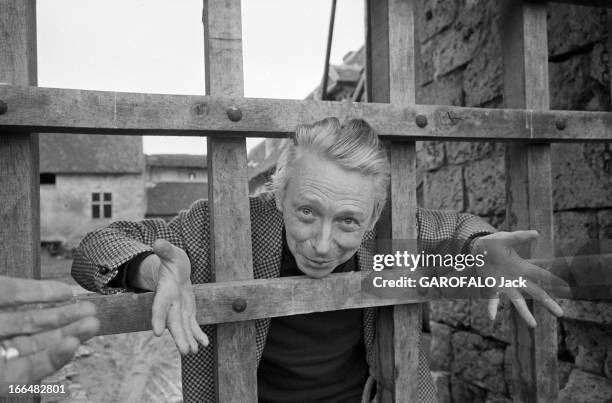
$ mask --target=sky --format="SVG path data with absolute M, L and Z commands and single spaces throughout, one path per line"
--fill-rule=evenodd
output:
M 38 86 L 54 87 L 111 91 L 198 95 L 204 94 L 204 53 L 201 0 L 38 0 L 37 8 Z M 331 0 L 242 0 L 242 17 L 244 88 L 245 97 L 296 99 L 303 99 L 320 83 L 323 71 L 331 4 Z M 337 0 L 337 6 L 331 60 L 331 64 L 340 64 L 347 51 L 357 50 L 364 43 L 364 16 L 362 0 Z M 188 137 L 156 137 L 144 136 L 143 147 L 146 154 L 169 153 L 206 153 L 206 138 Z M 251 148 L 261 139 L 247 139 L 247 148 Z

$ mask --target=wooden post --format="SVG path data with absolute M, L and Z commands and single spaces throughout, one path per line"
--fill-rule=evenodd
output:
M 399 106 L 415 104 L 414 0 L 368 0 L 367 5 L 367 23 L 366 32 L 367 60 L 366 69 L 368 102 L 390 102 Z M 378 390 L 380 402 L 414 402 L 418 401 L 419 383 L 418 371 L 421 324 L 421 304 L 379 308 L 377 331 L 377 346 L 379 357 L 378 379 L 383 381 Z M 378 226 L 378 236 L 383 239 L 416 240 L 416 154 L 414 141 L 395 141 L 389 144 L 391 168 L 390 208 L 385 211 Z
M 506 108 L 522 108 L 536 110 L 547 110 L 549 106 L 548 54 L 547 39 L 547 16 L 546 3 L 531 3 L 519 1 L 508 1 L 502 15 L 502 36 L 504 68 L 504 100 Z M 531 253 L 534 258 L 544 258 L 553 256 L 553 223 L 552 180 L 550 156 L 550 144 L 527 144 L 513 143 L 507 145 L 506 168 L 507 222 L 509 229 L 536 229 L 541 234 L 537 243 L 532 246 Z M 538 324 L 535 329 L 530 329 L 515 312 L 512 319 L 511 338 L 514 343 L 514 400 L 522 402 L 552 402 L 557 400 L 558 392 L 557 365 L 557 320 L 541 305 L 528 302 Z
M 0 136 L 0 237 L 2 244 L 0 251 L 0 274 L 17 277 L 40 278 L 40 238 L 38 134 L 14 134 L 1 131 Z M 0 83 L 19 85 L 37 85 L 36 18 L 36 0 L 0 0 Z M 0 398 L 0 401 L 39 402 L 41 398 Z M 14 105 L 9 104 L 7 114 Z
M 248 196 L 246 145 L 245 138 L 207 138 L 211 244 L 211 253 L 214 270 L 213 280 L 218 282 L 253 279 L 250 218 Z M 243 78 L 240 0 L 204 0 L 205 63 L 207 95 L 243 97 Z M 215 380 L 218 402 L 257 402 L 255 325 L 253 321 L 217 325 L 215 352 L 216 364 Z M 239 119 L 239 111 L 228 111 L 228 119 Z

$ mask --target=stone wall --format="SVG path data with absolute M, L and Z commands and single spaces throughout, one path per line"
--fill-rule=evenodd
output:
M 501 42 L 498 31 L 500 2 L 483 0 L 419 0 L 418 31 L 420 46 L 418 103 L 497 108 L 503 105 L 502 90 Z M 430 311 L 432 368 L 442 402 L 505 402 L 511 399 L 511 342 L 504 328 L 504 318 L 510 314 L 506 306 L 494 323 L 488 320 L 483 301 L 460 300 L 431 303 Z M 549 64 L 551 109 L 610 111 L 610 78 L 607 46 L 606 11 L 602 9 L 552 3 L 549 9 Z M 503 227 L 505 211 L 504 143 L 424 142 L 418 145 L 418 165 L 424 169 L 423 200 L 425 207 L 457 210 L 480 215 L 496 226 Z M 552 151 L 555 232 L 559 248 L 567 250 L 588 239 L 612 237 L 612 154 L 609 144 L 593 143 L 589 144 L 553 144 Z M 569 315 L 558 322 L 559 346 L 559 377 L 561 402 L 603 402 L 612 397 L 612 309 L 605 304 L 571 302 L 563 307 Z

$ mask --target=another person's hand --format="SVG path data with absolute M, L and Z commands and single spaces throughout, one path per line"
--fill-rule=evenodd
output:
M 529 309 L 522 293 L 528 294 L 535 300 L 542 304 L 553 314 L 558 317 L 563 316 L 563 310 L 548 294 L 543 287 L 554 288 L 567 288 L 567 284 L 560 278 L 520 257 L 515 250 L 519 245 L 536 241 L 538 236 L 537 231 L 528 231 L 499 232 L 482 237 L 475 241 L 474 246 L 478 253 L 485 253 L 485 265 L 478 269 L 480 277 L 494 277 L 499 285 L 503 278 L 504 284 L 500 286 L 489 301 L 488 308 L 489 317 L 493 320 L 496 316 L 500 293 L 506 294 L 510 299 L 520 315 L 527 324 L 532 327 L 536 327 L 536 321 Z M 519 286 L 513 286 L 512 282 Z
M 100 324 L 94 316 L 96 312 L 95 306 L 88 302 L 83 302 L 42 309 L 31 307 L 19 307 L 24 304 L 62 302 L 69 301 L 73 295 L 69 286 L 58 282 L 23 279 L 0 276 L 0 396 L 6 395 L 9 383 L 33 383 L 57 371 L 72 359 L 80 343 L 94 336 L 98 331 Z
M 169 241 L 158 239 L 153 246 L 155 254 L 146 258 L 143 264 L 156 264 L 158 276 L 155 288 L 155 295 L 152 310 L 152 325 L 155 336 L 160 336 L 166 326 L 174 338 L 178 349 L 183 354 L 198 352 L 198 342 L 205 346 L 209 343 L 208 338 L 196 321 L 196 310 L 195 297 L 192 284 L 190 279 L 191 269 L 190 261 L 185 251 L 173 245 Z

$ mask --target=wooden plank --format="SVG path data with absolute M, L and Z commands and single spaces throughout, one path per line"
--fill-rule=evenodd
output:
M 607 47 L 608 55 L 612 55 L 612 11 L 607 10 L 607 30 L 608 34 Z M 610 87 L 611 97 L 612 95 L 612 61 L 608 58 L 609 75 L 608 75 Z M 612 110 L 612 104 L 611 107 Z
M 414 23 L 414 2 L 410 0 L 367 1 L 368 18 L 366 24 L 367 52 L 366 61 L 368 93 L 372 102 L 390 102 L 396 106 L 404 107 L 415 104 Z M 378 359 L 377 377 L 379 381 L 377 392 L 380 402 L 396 402 L 417 401 L 419 390 L 419 353 L 421 326 L 421 305 L 399 305 L 379 309 L 376 335 Z M 416 240 L 416 150 L 414 141 L 396 142 L 389 143 L 391 168 L 390 208 L 386 209 L 377 229 L 379 238 L 410 240 Z
M 607 8 L 612 8 L 612 2 L 609 0 L 551 0 L 552 3 L 567 3 L 576 5 L 587 6 Z
M 288 316 L 307 313 L 411 303 L 419 301 L 427 301 L 438 296 L 433 292 L 423 295 L 413 288 L 399 288 L 392 292 L 388 289 L 378 292 L 371 287 L 365 288 L 364 282 L 371 284 L 378 273 L 364 272 L 331 275 L 323 279 L 311 279 L 303 277 L 289 277 L 265 280 L 247 280 L 194 285 L 197 309 L 197 320 L 200 325 L 248 321 L 270 317 Z M 76 296 L 74 300 L 89 300 L 98 307 L 98 315 L 102 324 L 99 334 L 115 334 L 151 330 L 150 313 L 153 297 L 152 293 L 105 295 L 87 293 Z M 235 312 L 231 306 L 236 299 L 244 299 L 247 304 L 244 312 Z M 399 278 L 400 274 L 384 278 Z
M 246 138 L 208 137 L 207 143 L 211 245 L 211 254 L 214 270 L 213 280 L 218 282 L 253 279 L 252 262 L 250 214 L 249 210 L 246 147 Z M 243 97 L 243 81 L 241 15 L 240 0 L 204 0 L 203 22 L 204 26 L 205 60 L 207 94 Z M 255 325 L 254 321 L 217 325 L 214 347 L 216 364 L 215 379 L 218 402 L 257 402 L 257 367 Z
M 296 125 L 313 122 L 333 115 L 342 120 L 349 118 L 361 118 L 366 120 L 385 138 L 395 138 L 486 141 L 499 140 L 565 141 L 574 142 L 612 140 L 612 112 L 553 111 L 471 108 L 449 106 L 415 105 L 404 106 L 379 103 L 366 103 L 262 99 L 252 98 L 128 93 L 30 87 L 0 86 L 0 99 L 8 103 L 8 112 L 0 116 L 0 127 L 21 132 L 33 131 L 112 134 L 123 135 L 151 135 L 273 137 L 286 137 L 294 132 Z M 231 107 L 239 108 L 242 114 L 241 120 L 233 123 L 226 112 Z M 427 118 L 427 125 L 421 129 L 415 124 L 418 114 Z
M 548 50 L 547 43 L 547 15 L 546 4 L 538 4 L 519 1 L 509 1 L 506 5 L 503 15 L 502 34 L 504 65 L 504 95 L 505 107 L 544 110 L 549 108 Z M 507 224 L 510 229 L 537 229 L 540 234 L 537 244 L 532 247 L 531 254 L 538 259 L 553 256 L 553 225 L 552 176 L 550 158 L 550 144 L 512 144 L 506 150 L 506 166 Z M 515 312 L 511 321 L 511 340 L 515 340 L 513 359 L 514 400 L 524 402 L 552 402 L 558 399 L 556 318 L 539 304 L 528 301 L 528 305 L 532 311 L 538 325 L 535 329 L 530 329 Z
M 39 256 L 40 246 L 38 143 L 38 136 L 34 134 L 20 135 L 7 131 L 3 127 L 0 138 L 0 223 L 0 237 L 2 244 L 0 251 L 0 274 L 18 277 L 40 278 L 40 260 Z M 0 0 L 0 83 L 8 83 L 16 85 L 37 85 L 36 20 L 36 5 L 34 0 Z M 25 397 L 16 400 L 23 402 L 40 402 L 40 397 Z M 13 398 L 0 398 L 0 402 L 16 401 Z

